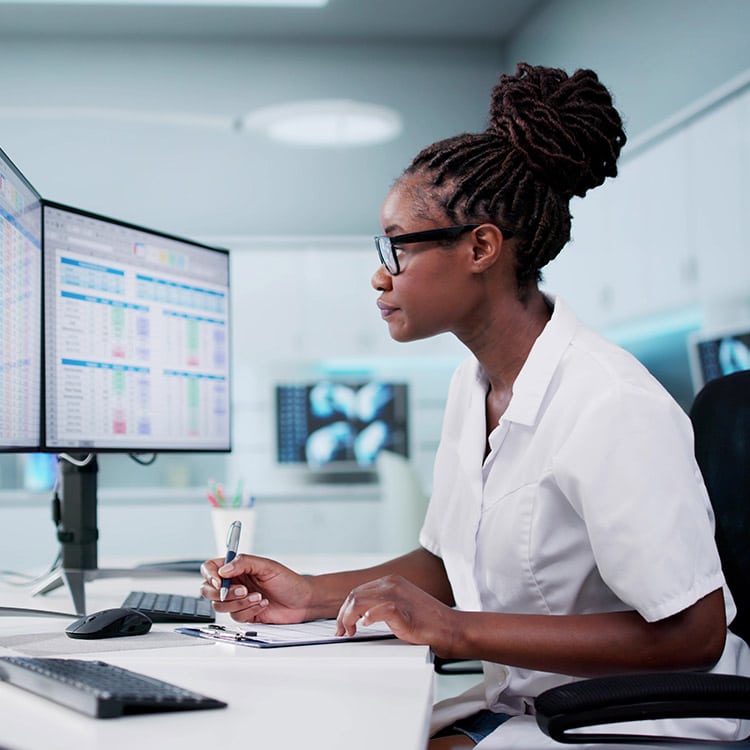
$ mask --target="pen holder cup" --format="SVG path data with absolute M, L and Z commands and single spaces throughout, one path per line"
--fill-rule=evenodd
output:
M 240 521 L 242 525 L 238 549 L 238 554 L 249 554 L 253 552 L 256 512 L 255 508 L 211 508 L 211 518 L 215 542 L 216 553 L 217 557 L 225 558 L 228 529 L 234 520 Z

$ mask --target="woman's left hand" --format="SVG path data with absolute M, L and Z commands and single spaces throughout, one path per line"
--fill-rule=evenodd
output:
M 337 620 L 337 635 L 355 635 L 358 624 L 365 626 L 378 622 L 385 622 L 398 638 L 412 644 L 430 645 L 437 654 L 449 653 L 454 632 L 456 612 L 400 575 L 389 575 L 356 587 L 350 592 L 340 608 Z

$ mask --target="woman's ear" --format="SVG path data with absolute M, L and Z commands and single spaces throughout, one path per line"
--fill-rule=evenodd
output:
M 502 255 L 504 240 L 501 230 L 497 227 L 491 224 L 483 224 L 473 230 L 471 237 L 473 244 L 472 246 L 474 269 L 476 273 L 484 273 L 499 260 Z

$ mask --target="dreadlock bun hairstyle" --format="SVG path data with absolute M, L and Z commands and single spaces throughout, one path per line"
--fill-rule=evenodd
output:
M 532 172 L 542 181 L 567 198 L 577 195 L 583 197 L 588 190 L 603 183 L 606 177 L 613 177 L 617 175 L 616 161 L 625 139 L 620 118 L 614 107 L 609 93 L 592 70 L 579 70 L 569 77 L 561 70 L 519 64 L 516 76 L 502 76 L 492 93 L 489 131 L 510 142 L 520 153 Z
M 492 92 L 488 126 L 484 133 L 459 135 L 433 144 L 418 154 L 404 173 L 425 175 L 434 187 L 433 199 L 450 220 L 456 223 L 490 222 L 515 234 L 516 278 L 520 292 L 541 280 L 541 268 L 555 258 L 570 238 L 571 218 L 568 204 L 573 196 L 580 196 L 617 174 L 617 159 L 626 139 L 620 115 L 613 105 L 611 95 L 592 70 L 581 69 L 569 76 L 563 70 L 519 63 L 515 75 L 502 75 Z

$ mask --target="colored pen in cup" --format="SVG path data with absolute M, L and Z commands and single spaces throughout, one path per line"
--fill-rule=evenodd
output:
M 232 523 L 228 531 L 227 540 L 227 547 L 224 564 L 231 562 L 236 556 L 239 544 L 241 528 L 241 522 L 235 519 Z M 231 586 L 231 578 L 222 578 L 220 593 L 220 601 L 224 602 Z
M 243 482 L 244 481 L 240 480 L 237 487 L 233 502 L 233 507 L 237 508 L 241 506 L 242 502 L 243 492 Z

